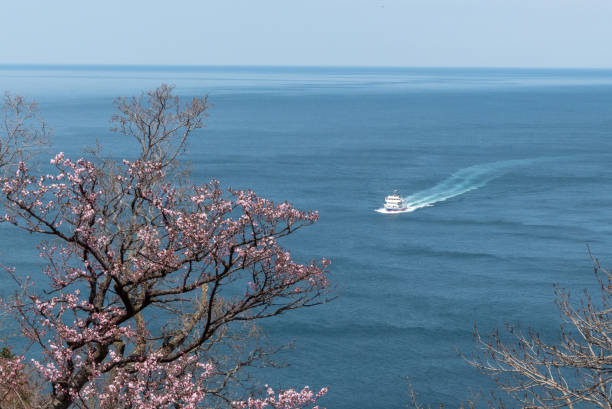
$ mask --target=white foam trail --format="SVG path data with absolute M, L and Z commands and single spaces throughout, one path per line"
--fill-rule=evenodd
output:
M 525 159 L 523 160 L 510 160 L 481 164 L 462 169 L 456 172 L 448 178 L 441 182 L 431 188 L 418 192 L 404 198 L 406 201 L 407 209 L 403 211 L 396 211 L 390 212 L 382 208 L 376 210 L 377 212 L 386 214 L 407 213 L 426 207 L 432 206 L 436 203 L 441 202 L 468 192 L 482 187 L 492 180 L 506 173 L 516 167 L 534 162 L 537 159 Z

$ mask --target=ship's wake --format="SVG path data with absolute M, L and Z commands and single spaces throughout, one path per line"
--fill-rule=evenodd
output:
M 501 176 L 516 167 L 532 163 L 536 159 L 527 159 L 523 160 L 511 160 L 488 163 L 473 166 L 459 170 L 449 177 L 431 188 L 418 192 L 404 198 L 408 207 L 401 211 L 388 211 L 383 208 L 376 209 L 377 212 L 387 214 L 408 213 L 426 207 L 432 206 L 436 203 L 445 201 L 452 198 L 482 187 L 492 180 Z

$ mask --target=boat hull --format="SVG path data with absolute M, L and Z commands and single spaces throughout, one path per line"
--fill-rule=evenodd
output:
M 404 208 L 384 208 L 385 211 L 392 212 L 402 212 L 407 210 L 408 208 L 406 207 L 402 207 Z

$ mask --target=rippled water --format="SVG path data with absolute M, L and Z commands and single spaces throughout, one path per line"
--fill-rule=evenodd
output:
M 474 322 L 484 331 L 517 320 L 552 337 L 560 321 L 554 306 L 552 285 L 556 282 L 577 292 L 594 285 L 586 249 L 587 243 L 603 262 L 612 264 L 611 182 L 612 136 L 612 71 L 421 69 L 357 69 L 222 67 L 0 67 L 0 88 L 38 99 L 42 112 L 54 129 L 53 150 L 75 155 L 98 139 L 117 155 L 129 155 L 135 145 L 108 131 L 113 96 L 132 94 L 170 81 L 182 96 L 208 93 L 213 104 L 207 126 L 192 142 L 187 156 L 198 182 L 215 177 L 228 187 L 251 188 L 263 196 L 320 211 L 320 223 L 297 234 L 287 243 L 299 258 L 331 257 L 336 300 L 328 304 L 286 316 L 265 325 L 268 334 L 280 343 L 296 340 L 296 350 L 282 356 L 291 366 L 281 370 L 261 370 L 256 375 L 273 386 L 330 385 L 330 391 L 323 404 L 331 409 L 402 408 L 408 401 L 405 377 L 409 376 L 424 403 L 457 405 L 471 390 L 489 386 L 485 379 L 462 362 L 453 348 L 469 353 Z M 0 240 L 2 263 L 17 265 L 21 271 L 38 271 L 28 248 L 34 237 L 12 234 L 2 227 Z M 411 213 L 387 215 L 374 212 L 393 189 L 399 189 L 415 209 Z

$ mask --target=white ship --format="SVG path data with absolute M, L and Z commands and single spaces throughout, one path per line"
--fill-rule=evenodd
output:
M 404 199 L 400 197 L 398 190 L 394 190 L 393 194 L 386 196 L 384 205 L 384 209 L 389 212 L 396 212 L 403 211 L 407 210 L 407 205 Z

